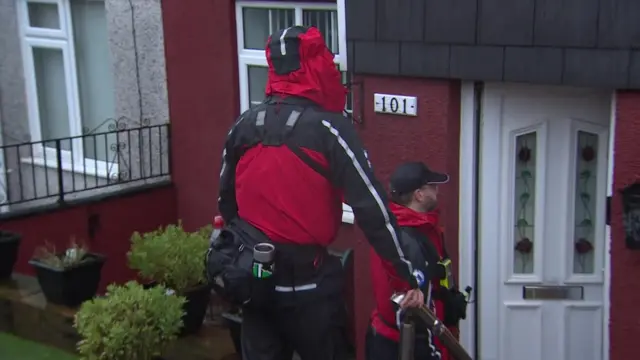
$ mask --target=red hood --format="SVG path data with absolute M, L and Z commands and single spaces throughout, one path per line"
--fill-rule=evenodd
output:
M 310 100 L 321 106 L 324 110 L 334 112 L 342 112 L 345 107 L 347 89 L 342 85 L 341 76 L 333 60 L 334 56 L 329 50 L 320 31 L 314 27 L 307 28 L 299 26 L 295 26 L 278 32 L 269 37 L 266 48 L 266 55 L 269 67 L 268 78 L 265 91 L 267 96 L 299 96 Z
M 439 219 L 440 215 L 438 210 L 426 213 L 421 213 L 404 206 L 391 202 L 390 205 L 390 209 L 397 219 L 399 226 L 414 227 L 430 226 L 438 228 L 439 224 Z

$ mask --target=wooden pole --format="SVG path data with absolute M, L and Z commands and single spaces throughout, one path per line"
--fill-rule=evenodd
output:
M 414 318 L 419 318 L 431 331 L 449 351 L 452 356 L 457 360 L 473 360 L 451 332 L 447 328 L 442 322 L 438 320 L 434 313 L 425 305 L 418 308 L 411 308 L 407 309 L 409 315 L 410 315 Z M 404 298 L 404 294 L 394 294 L 391 299 L 395 303 L 399 305 Z M 402 353 L 402 346 L 404 345 L 401 341 L 401 355 Z
M 415 338 L 415 326 L 412 321 L 407 319 L 401 324 L 400 333 L 400 349 L 399 360 L 414 360 Z

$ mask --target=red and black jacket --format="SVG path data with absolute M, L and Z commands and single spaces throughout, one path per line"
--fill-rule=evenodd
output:
M 439 212 L 420 213 L 406 207 L 391 202 L 390 207 L 403 231 L 403 244 L 421 250 L 430 259 L 424 258 L 431 264 L 435 264 L 443 258 L 447 257 L 444 241 L 439 223 Z M 407 284 L 400 281 L 394 281 L 396 276 L 392 267 L 385 261 L 372 254 L 371 259 L 371 267 L 374 291 L 376 295 L 376 307 L 373 312 L 371 320 L 373 326 L 377 332 L 393 340 L 399 340 L 399 334 L 397 325 L 388 322 L 396 317 L 395 309 L 388 302 L 388 297 L 395 292 L 401 292 L 406 290 Z M 430 266 L 430 270 L 426 277 L 431 279 L 431 291 L 432 307 L 437 317 L 447 325 L 452 332 L 457 333 L 457 329 L 448 325 L 447 320 L 449 316 L 454 314 L 447 311 L 445 289 L 441 288 L 439 282 L 441 274 L 439 269 Z M 434 343 L 440 351 L 441 360 L 449 360 L 450 356 L 447 349 L 441 345 L 438 339 L 434 339 Z M 418 262 L 423 260 L 411 256 L 412 262 Z M 416 254 L 415 250 L 406 249 L 405 253 L 411 252 Z
M 243 113 L 229 131 L 224 150 L 220 177 L 219 210 L 226 222 L 238 216 L 262 231 L 274 242 L 294 244 L 327 246 L 334 240 L 341 222 L 343 198 L 352 207 L 358 224 L 377 253 L 392 264 L 400 277 L 416 286 L 412 267 L 401 249 L 396 220 L 388 208 L 384 190 L 376 179 L 351 121 L 342 115 L 346 92 L 337 69 L 318 29 L 297 26 L 280 31 L 270 39 L 267 46 L 269 73 L 265 102 Z
M 376 306 L 371 317 L 371 325 L 376 333 L 396 342 L 400 340 L 399 328 L 404 313 L 389 300 L 395 292 L 405 292 L 410 289 L 409 284 L 398 277 L 393 267 L 386 261 L 372 251 L 371 256 L 371 272 Z M 436 249 L 429 246 L 428 238 L 408 227 L 401 227 L 402 236 L 401 245 L 407 254 L 415 270 L 424 281 L 421 287 L 425 297 L 425 304 L 434 309 L 432 298 L 432 281 L 435 272 L 434 268 L 438 260 Z M 416 331 L 416 341 L 428 341 L 429 354 L 420 354 L 428 357 L 424 359 L 437 360 L 442 358 L 441 351 L 429 329 L 419 322 Z

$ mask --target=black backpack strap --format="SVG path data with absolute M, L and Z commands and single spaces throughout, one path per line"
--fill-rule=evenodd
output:
M 293 110 L 290 114 L 286 121 L 284 130 L 282 135 L 282 139 L 286 141 L 288 140 L 291 133 L 297 124 L 298 121 L 302 114 L 303 114 L 304 110 L 301 112 L 297 110 Z
M 288 148 L 301 160 L 308 166 L 320 175 L 326 179 L 331 182 L 330 174 L 328 170 L 322 167 L 319 163 L 314 160 L 306 153 L 299 147 L 290 143 L 285 143 Z
M 265 124 L 265 120 L 268 112 L 264 109 L 257 112 L 255 123 L 257 132 L 256 134 L 258 141 L 268 146 L 283 144 L 302 161 L 313 170 L 329 181 L 331 181 L 331 179 L 329 171 L 321 166 L 318 162 L 312 159 L 308 154 L 303 151 L 301 147 L 292 140 L 290 136 L 303 113 L 304 113 L 304 109 L 298 110 L 293 110 L 289 115 L 285 124 L 281 137 L 277 138 L 266 138 L 267 136 Z
M 435 246 L 428 237 L 415 227 L 407 226 L 401 226 L 400 229 L 405 232 L 417 239 L 419 239 L 420 248 L 424 257 L 431 262 L 431 260 L 436 259 L 441 260 L 437 250 Z
M 441 239 L 442 243 L 441 244 L 443 251 L 443 258 L 447 259 L 451 259 L 448 254 L 447 250 L 446 249 L 445 243 L 444 232 L 442 231 L 440 231 Z
M 258 139 L 261 141 L 265 138 L 266 134 L 265 122 L 266 114 L 266 110 L 262 110 L 257 113 L 255 123 L 257 134 Z
M 284 136 L 283 135 L 284 143 L 289 149 L 293 153 L 308 166 L 326 179 L 331 182 L 331 179 L 329 171 L 321 166 L 318 162 L 312 159 L 307 153 L 303 151 L 301 147 L 296 144 L 292 139 L 291 141 L 290 135 L 295 127 L 302 113 L 294 109 L 289 116 L 285 125 Z

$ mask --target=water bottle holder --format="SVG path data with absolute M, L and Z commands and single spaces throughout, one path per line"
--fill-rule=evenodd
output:
M 254 276 L 252 280 L 251 291 L 251 306 L 260 308 L 267 306 L 271 303 L 273 295 L 275 291 L 275 282 L 273 276 L 264 277 L 260 278 Z

